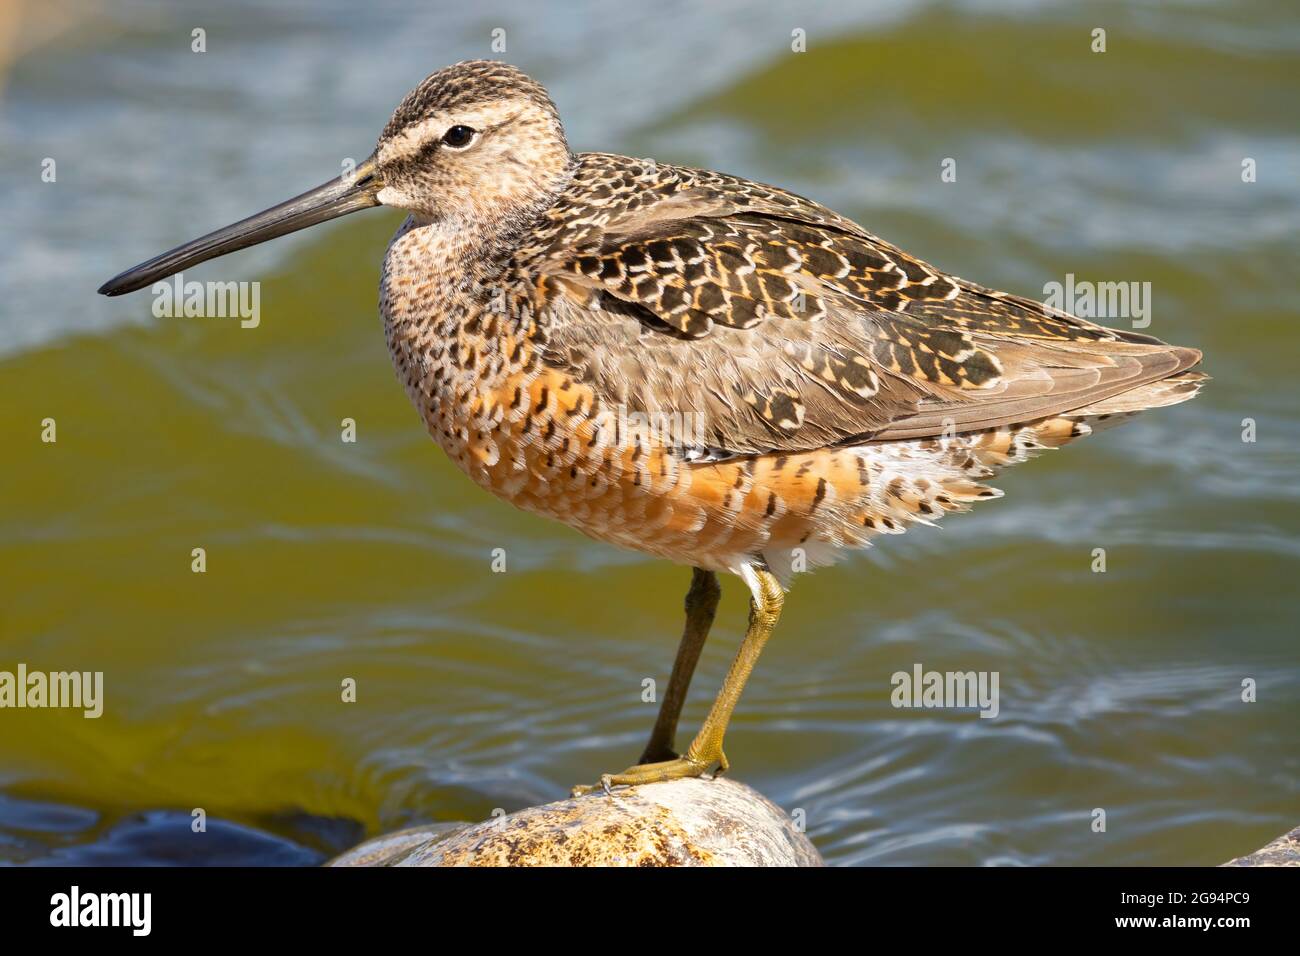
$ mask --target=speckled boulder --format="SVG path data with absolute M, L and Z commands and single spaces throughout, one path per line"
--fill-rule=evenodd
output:
M 614 790 L 611 795 L 597 793 L 531 808 L 478 824 L 439 824 L 409 829 L 370 840 L 334 859 L 331 866 L 821 866 L 823 861 L 811 843 L 784 812 L 749 786 L 724 778 L 717 780 L 688 779 Z
M 1278 838 L 1254 853 L 1234 859 L 1222 866 L 1295 866 L 1300 867 L 1300 826 Z

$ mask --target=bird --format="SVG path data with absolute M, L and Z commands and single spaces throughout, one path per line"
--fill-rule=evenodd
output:
M 379 311 L 395 372 L 430 436 L 474 483 L 520 509 L 559 521 L 591 537 L 691 568 L 683 631 L 656 720 L 637 764 L 573 788 L 573 794 L 723 773 L 730 765 L 723 748 L 727 726 L 797 574 L 827 565 L 873 542 L 1002 494 L 987 481 L 1001 470 L 1147 410 L 1190 400 L 1205 382 L 1200 351 L 1078 318 L 1061 309 L 947 274 L 809 198 L 733 175 L 640 158 L 570 149 L 557 107 L 543 85 L 504 62 L 469 59 L 431 73 L 398 104 L 367 159 L 345 176 L 126 270 L 97 290 L 110 297 L 136 291 L 200 262 L 356 211 L 382 205 L 407 212 L 382 259 Z M 719 574 L 739 575 L 751 594 L 745 634 L 707 716 L 684 753 L 675 749 L 679 715 L 719 604 Z

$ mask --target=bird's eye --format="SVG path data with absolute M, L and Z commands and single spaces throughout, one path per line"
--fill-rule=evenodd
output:
M 442 139 L 443 143 L 452 148 L 464 148 L 471 143 L 475 135 L 475 130 L 467 126 L 461 125 L 454 125 L 446 131 Z

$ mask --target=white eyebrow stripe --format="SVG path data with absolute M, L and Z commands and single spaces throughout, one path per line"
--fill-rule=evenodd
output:
M 483 104 L 478 108 L 452 114 L 437 114 L 406 127 L 382 145 L 378 157 L 381 165 L 410 158 L 416 154 L 432 139 L 440 139 L 451 125 L 466 125 L 478 131 L 484 131 L 507 122 L 519 115 L 522 105 L 517 99 L 510 99 Z
M 403 129 L 395 136 L 383 144 L 379 152 L 380 163 L 389 163 L 399 159 L 408 158 L 418 152 L 428 140 L 434 137 L 440 137 L 445 130 L 446 121 L 438 117 L 431 117 Z

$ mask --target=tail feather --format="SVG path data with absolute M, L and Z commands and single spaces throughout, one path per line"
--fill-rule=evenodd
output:
M 1208 377 L 1202 372 L 1185 370 L 1068 412 L 1023 423 L 1005 425 L 953 435 L 857 446 L 846 450 L 854 459 L 847 473 L 863 476 L 857 484 L 849 483 L 836 500 L 837 525 L 813 538 L 800 537 L 797 548 L 774 540 L 764 555 L 783 582 L 788 580 L 796 554 L 809 567 L 832 563 L 843 556 L 846 548 L 867 546 L 876 535 L 902 533 L 914 524 L 931 524 L 948 511 L 967 511 L 975 501 L 1002 496 L 1000 490 L 981 483 L 1002 469 L 1124 421 L 1144 410 L 1178 404 L 1195 396 Z

